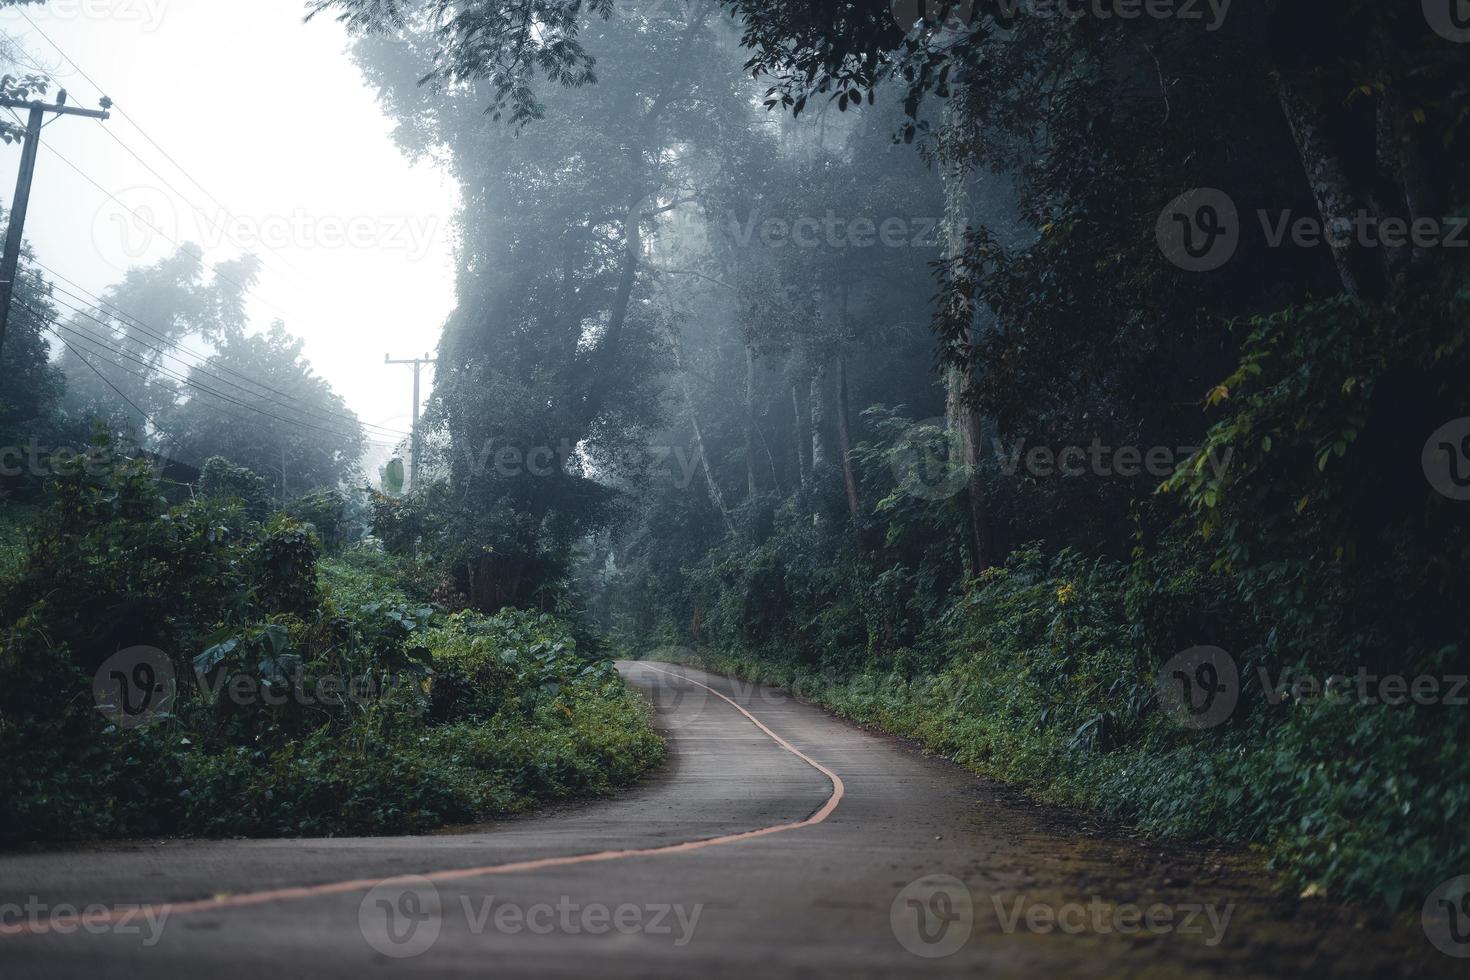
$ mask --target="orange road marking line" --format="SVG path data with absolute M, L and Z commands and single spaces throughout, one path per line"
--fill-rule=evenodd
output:
M 222 898 L 166 903 L 88 914 L 50 918 L 32 923 L 0 924 L 0 936 L 50 933 L 56 928 L 110 923 L 121 915 L 164 917 L 201 911 L 231 909 L 292 900 L 369 890 L 380 884 L 412 879 L 426 879 L 432 882 L 448 882 L 488 875 L 514 873 L 625 858 L 688 852 L 789 831 L 822 823 L 833 813 L 845 794 L 845 784 L 835 772 L 798 750 L 731 698 L 685 675 L 643 663 L 645 668 L 677 678 L 702 688 L 730 704 L 781 747 L 827 777 L 834 788 L 825 804 L 804 820 L 744 832 L 655 847 L 614 850 L 537 859 L 477 867 L 393 876 L 380 879 L 363 878 L 311 886 L 299 886 L 226 896 Z

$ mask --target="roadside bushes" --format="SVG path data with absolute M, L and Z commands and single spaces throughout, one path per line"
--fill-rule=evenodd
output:
M 1312 651 L 1248 644 L 1249 610 L 1228 590 L 1229 580 L 1209 570 L 1209 553 L 1178 540 L 1161 554 L 1122 563 L 1025 549 L 969 585 L 912 650 L 853 672 L 826 672 L 792 658 L 741 655 L 735 645 L 699 656 L 704 665 L 787 686 L 856 721 L 919 740 L 926 748 L 976 770 L 1026 787 L 1045 800 L 1094 808 L 1109 816 L 1158 833 L 1261 844 L 1293 879 L 1345 897 L 1366 898 L 1397 907 L 1443 880 L 1443 869 L 1470 863 L 1470 841 L 1462 832 L 1470 807 L 1470 763 L 1462 749 L 1470 733 L 1470 709 L 1462 704 L 1385 703 L 1350 691 L 1303 696 L 1295 681 L 1351 669 L 1328 638 Z M 1231 655 L 1239 670 L 1238 701 L 1221 725 L 1195 730 L 1177 724 L 1160 707 L 1159 667 L 1170 657 L 1197 642 L 1202 629 Z M 1463 656 L 1454 648 L 1421 657 L 1399 673 L 1446 677 L 1465 673 Z
M 0 582 L 0 666 L 8 675 L 0 694 L 0 844 L 116 836 L 401 833 L 508 812 L 552 796 L 598 792 L 635 778 L 662 756 L 643 704 L 620 683 L 609 661 L 574 641 L 572 627 L 550 615 L 506 610 L 493 617 L 467 613 L 446 616 L 426 601 L 415 562 L 360 549 L 326 562 L 314 528 L 284 513 L 256 521 L 238 496 L 209 497 L 170 508 L 143 466 L 120 461 L 106 474 L 61 477 L 17 568 Z M 94 706 L 94 675 L 105 683 L 104 660 L 140 648 L 148 672 L 124 665 L 113 677 L 150 709 L 136 720 Z M 126 685 L 169 675 L 171 700 Z
M 563 687 L 580 683 L 618 683 L 610 660 L 580 652 L 571 627 L 550 614 L 507 608 L 492 617 L 465 611 L 452 614 L 426 636 L 434 658 L 433 705 L 436 717 L 482 718 L 505 712 L 530 713 L 541 698 L 558 695 Z
M 253 519 L 260 520 L 265 518 L 271 510 L 271 491 L 267 480 L 245 467 L 236 465 L 224 457 L 214 456 L 207 459 L 201 468 L 198 492 L 200 496 L 222 500 L 234 500 L 239 502 Z
M 289 501 L 285 511 L 298 520 L 310 525 L 321 541 L 325 553 L 336 554 L 359 534 L 350 515 L 351 507 L 347 495 L 338 489 L 317 491 Z

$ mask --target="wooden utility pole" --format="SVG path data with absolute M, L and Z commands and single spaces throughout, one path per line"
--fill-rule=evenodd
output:
M 18 269 L 25 222 L 45 114 L 74 115 L 105 120 L 110 117 L 111 100 L 103 97 L 101 111 L 66 106 L 66 90 L 60 90 L 55 104 L 0 97 L 0 108 L 27 108 L 29 112 L 16 191 L 12 203 L 3 257 L 0 261 L 0 357 L 3 357 L 4 342 Z
M 420 389 L 421 366 L 432 365 L 437 362 L 426 353 L 423 358 L 393 360 L 385 353 L 385 364 L 413 364 L 414 374 L 412 411 L 411 450 L 409 485 L 411 489 L 416 489 L 420 455 L 420 444 L 419 421 L 421 399 Z

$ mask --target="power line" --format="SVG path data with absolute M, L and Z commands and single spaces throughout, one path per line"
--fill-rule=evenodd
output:
M 130 360 L 149 370 L 228 403 L 269 418 L 303 428 L 316 430 L 341 438 L 362 438 L 365 443 L 384 448 L 395 448 L 383 443 L 370 441 L 364 433 L 357 433 L 321 426 L 305 420 L 290 418 L 273 413 L 203 384 L 189 376 L 143 359 L 136 355 L 90 333 L 79 324 L 60 324 L 62 329 L 70 330 L 80 342 L 84 341 L 99 349 Z M 105 326 L 107 325 L 84 311 L 58 301 L 60 306 Z M 258 420 L 244 417 L 221 409 L 222 413 L 256 424 Z M 266 404 L 288 411 L 297 411 L 266 398 Z M 159 383 L 145 375 L 139 375 L 148 383 Z M 40 312 L 26 304 L 33 312 Z
M 114 104 L 113 109 L 132 126 L 142 137 L 228 217 L 238 226 L 245 223 L 236 215 L 216 196 L 186 169 L 145 130 L 138 121 L 123 109 Z M 16 10 L 35 31 L 103 97 L 107 95 L 106 89 L 86 72 L 79 63 L 63 49 L 22 10 Z M 147 168 L 192 208 L 202 214 L 203 210 L 196 207 L 176 188 L 144 162 Z M 113 137 L 141 163 L 142 159 L 118 137 Z M 282 258 L 281 262 L 295 274 L 302 274 Z
M 42 145 L 106 197 L 133 216 L 144 225 L 182 250 L 185 245 L 141 215 L 138 211 L 126 205 L 113 193 L 109 191 L 53 146 L 48 143 Z M 292 315 L 280 306 L 262 297 L 248 286 L 222 272 L 215 266 L 214 274 L 240 289 L 242 293 L 255 299 L 278 313 L 289 321 Z
M 180 248 L 184 247 L 181 243 L 149 221 L 136 211 L 124 204 L 114 195 L 101 186 L 98 182 L 89 176 L 76 165 L 52 146 L 46 144 L 47 148 L 60 159 L 101 192 L 157 233 L 171 242 Z M 368 423 L 364 423 L 355 416 L 349 417 L 341 413 L 331 412 L 329 413 L 345 419 L 349 419 L 359 425 L 379 430 L 387 435 L 396 436 L 403 438 L 407 438 L 409 434 Z M 261 301 L 273 306 L 253 292 L 246 286 L 221 272 L 216 268 L 214 271 L 216 276 L 224 279 L 241 289 L 245 294 L 253 296 Z M 136 318 L 124 313 L 124 315 L 133 320 L 141 331 L 161 341 L 172 345 L 179 346 L 181 350 L 188 350 L 161 335 L 153 332 L 144 327 Z M 275 389 L 273 389 L 242 374 L 231 371 L 234 373 L 251 381 L 259 386 L 276 392 L 275 393 L 287 398 L 295 398 L 298 396 L 293 396 Z M 68 290 L 62 288 L 62 292 L 86 303 L 87 300 Z M 34 263 L 44 268 L 61 278 L 65 279 L 66 277 L 61 276 L 38 262 Z M 79 313 L 84 312 L 62 302 L 62 305 Z M 195 352 L 191 352 L 196 357 L 203 359 L 206 356 Z M 293 409 L 287 406 L 281 405 L 282 409 L 301 411 L 298 409 Z M 221 378 L 213 378 L 224 383 L 233 383 Z M 283 314 L 286 312 L 277 307 L 273 307 Z M 106 302 L 97 297 L 92 297 L 102 302 Z M 68 279 L 67 281 L 75 285 L 75 283 Z M 182 358 L 177 359 L 189 363 Z M 15 115 L 12 109 L 11 114 Z M 97 320 L 93 316 L 92 319 Z M 96 321 L 100 323 L 103 321 Z
M 62 293 L 83 303 L 87 303 L 107 314 L 111 308 L 111 314 L 143 334 L 202 362 L 207 362 L 209 356 L 189 348 L 153 329 L 136 317 L 112 303 L 86 290 L 73 281 L 36 260 L 35 265 L 75 287 L 78 292 L 50 284 Z M 192 368 L 202 371 L 213 380 L 256 394 L 259 388 L 287 399 L 304 402 L 302 397 L 273 387 L 245 373 L 221 364 L 211 366 L 205 363 L 196 364 L 176 355 L 169 355 Z M 281 407 L 318 417 L 333 416 L 375 430 L 381 436 L 408 438 L 410 433 L 362 421 L 354 414 L 338 412 L 324 408 L 303 409 L 282 405 Z M 211 367 L 215 371 L 229 373 L 250 383 L 251 388 L 209 372 Z M 145 343 L 141 345 L 163 353 L 161 349 Z
M 55 334 L 62 344 L 125 402 L 156 430 L 171 439 L 179 450 L 186 451 L 182 443 L 174 436 L 156 422 L 101 373 L 101 371 L 72 347 L 61 333 L 52 326 L 42 323 L 43 328 Z M 42 315 L 22 301 L 21 306 L 44 320 Z
M 114 194 L 53 146 L 47 143 L 46 148 L 108 199 L 130 214 L 143 225 L 181 249 L 186 246 L 134 209 L 125 204 Z M 244 224 L 241 220 L 170 154 L 125 110 L 117 109 L 118 114 L 128 121 L 148 143 L 152 146 L 226 215 L 237 224 Z M 107 97 L 105 89 L 74 59 L 63 49 L 22 10 L 17 10 L 32 28 L 68 63 L 89 83 L 99 92 L 104 104 L 110 108 L 115 108 Z M 208 219 L 209 215 L 170 181 L 160 173 L 117 135 L 108 130 L 103 130 L 138 162 L 191 209 Z M 185 383 L 251 410 L 286 422 L 340 435 L 344 433 L 308 423 L 272 415 L 200 384 L 186 377 Z M 229 384 L 238 389 L 257 393 L 234 382 L 209 372 L 205 366 L 192 363 L 182 357 L 168 354 L 161 349 L 144 343 L 145 348 L 152 350 L 164 357 L 172 356 L 191 370 L 200 372 L 211 380 L 224 384 Z M 244 283 L 238 281 L 215 268 L 215 273 L 217 277 L 229 282 L 241 290 L 243 294 L 250 296 L 286 317 L 291 315 L 284 309 L 261 296 Z M 130 315 L 125 314 L 135 321 L 137 328 L 146 335 L 203 360 L 204 355 L 192 351 L 162 335 L 152 332 Z M 333 415 L 349 420 L 361 429 L 365 427 L 379 430 L 394 435 L 404 435 L 386 427 L 364 423 L 354 415 L 350 417 L 330 410 L 321 410 Z M 273 391 L 282 397 L 298 401 L 297 397 L 262 384 L 239 372 L 231 371 L 258 387 Z M 111 330 L 109 325 L 84 311 L 65 303 L 59 304 L 84 316 Z M 266 398 L 266 402 L 287 411 L 293 411 L 308 414 L 300 409 L 282 404 Z M 138 359 L 133 358 L 146 367 L 167 373 L 161 362 L 157 365 L 150 365 Z M 89 302 L 84 297 L 63 288 L 63 293 L 84 303 Z M 128 356 L 126 352 L 112 348 L 115 352 Z M 231 238 L 231 245 L 239 247 Z M 223 370 L 231 370 L 221 365 Z
M 138 342 L 140 346 L 166 357 L 171 357 L 193 371 L 198 371 L 210 380 L 230 384 L 240 390 L 261 398 L 266 403 L 285 411 L 296 412 L 304 418 L 312 418 L 328 423 L 332 422 L 317 410 L 305 410 L 281 403 L 276 400 L 259 396 L 257 392 L 244 386 L 210 374 L 199 365 L 187 361 L 169 353 L 161 348 L 146 343 Z M 223 394 L 207 387 L 177 371 L 164 367 L 161 361 L 156 365 L 142 359 L 123 348 L 113 345 L 110 335 L 106 339 L 98 341 L 113 352 L 129 358 L 145 366 L 166 374 L 175 379 L 218 395 L 254 410 L 253 406 L 239 400 L 234 396 Z M 66 310 L 89 319 L 110 333 L 111 326 L 88 311 L 52 297 L 52 301 Z M 321 428 L 325 431 L 329 431 L 341 435 L 357 435 L 349 430 Z M 342 415 L 343 419 L 361 426 L 360 422 L 354 416 Z M 84 336 L 92 337 L 90 332 Z M 290 419 L 293 424 L 298 420 Z M 68 325 L 67 329 L 75 329 Z
M 104 127 L 103 131 L 166 187 L 174 193 L 182 202 L 208 222 L 214 222 L 214 218 L 195 203 L 112 131 Z M 250 246 L 241 244 L 230 236 L 230 245 L 250 252 Z M 227 209 L 221 209 L 236 224 L 243 224 L 244 222 L 230 214 Z M 231 235 L 231 228 L 226 228 L 225 233 L 227 237 Z

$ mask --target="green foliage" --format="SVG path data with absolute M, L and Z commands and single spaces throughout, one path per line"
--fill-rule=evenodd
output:
M 311 526 L 326 553 L 336 553 L 352 540 L 357 531 L 350 518 L 348 497 L 340 490 L 330 489 L 317 491 L 289 501 L 285 509 L 293 517 Z
M 200 496 L 240 502 L 251 517 L 256 520 L 263 520 L 270 511 L 272 504 L 269 483 L 262 477 L 245 467 L 236 465 L 224 457 L 216 455 L 209 458 L 201 467 L 198 491 Z
M 358 463 L 366 444 L 362 426 L 343 400 L 302 356 L 303 341 L 290 335 L 278 320 L 265 331 L 246 333 L 242 323 L 222 328 L 213 356 L 191 371 L 191 378 L 204 387 L 218 389 L 223 385 L 233 404 L 221 407 L 217 398 L 197 397 L 164 405 L 156 418 L 167 431 L 180 433 L 185 440 L 185 451 L 199 455 L 216 452 L 262 475 L 272 495 L 279 500 L 349 485 L 360 477 Z M 254 384 L 236 385 L 232 379 L 249 378 Z
M 1296 877 L 1396 904 L 1466 858 L 1449 831 L 1465 811 L 1464 766 L 1445 753 L 1464 736 L 1464 712 L 1351 710 L 1335 703 L 1262 707 L 1262 671 L 1465 672 L 1469 653 L 1460 607 L 1470 565 L 1464 510 L 1426 485 L 1418 457 L 1427 434 L 1464 413 L 1469 285 L 1461 250 L 1338 239 L 1313 249 L 1260 237 L 1248 216 L 1313 217 L 1331 229 L 1355 207 L 1382 221 L 1466 212 L 1467 46 L 1441 43 L 1416 10 L 1385 3 L 1269 4 L 1215 24 L 979 12 L 971 25 L 897 24 L 889 5 L 726 0 L 762 95 L 720 77 L 718 36 L 701 7 L 614 12 L 606 1 L 545 3 L 534 27 L 491 5 L 435 30 L 370 0 L 313 0 L 357 29 L 402 28 L 394 43 L 366 40 L 358 50 L 415 153 L 446 146 L 466 187 L 460 305 L 446 328 L 430 420 L 447 478 L 410 502 L 382 502 L 374 524 L 391 552 L 431 551 L 470 602 L 487 611 L 559 588 L 573 554 L 624 644 L 692 640 L 801 676 L 862 681 L 828 697 L 842 711 L 916 736 L 965 763 L 1163 831 L 1266 843 Z M 1204 643 L 1229 649 L 1247 680 L 1243 708 L 1218 731 L 1173 729 L 1155 703 L 1152 675 L 1170 654 Z M 825 217 L 942 215 L 942 249 L 763 248 L 721 226 L 786 214 L 813 223 Z M 1221 188 L 1244 221 L 1223 266 L 1187 271 L 1160 248 L 1169 200 L 1189 188 Z M 1172 474 L 1009 472 L 988 446 L 1200 449 Z M 637 442 L 697 447 L 696 487 L 622 478 L 609 459 Z M 936 438 L 976 458 L 974 478 L 939 493 L 902 465 Z M 460 623 L 443 636 L 466 672 L 496 690 L 510 674 Z M 486 465 L 495 451 L 566 444 L 547 476 L 511 477 Z M 737 110 L 760 100 L 792 112 L 778 137 Z M 492 111 L 529 125 L 512 142 L 482 125 L 487 91 Z M 909 170 L 890 152 L 895 130 L 936 168 Z M 604 535 L 620 500 L 633 519 Z M 944 390 L 925 390 L 937 352 Z M 939 348 L 911 330 L 927 319 Z
M 323 580 L 340 608 L 355 608 L 371 602 L 382 601 L 399 605 L 422 604 L 430 598 L 431 568 L 412 558 L 380 550 L 370 542 L 364 542 L 324 558 L 317 564 Z
M 320 551 L 320 543 L 310 526 L 284 514 L 277 514 L 262 530 L 261 536 L 254 549 L 254 557 L 259 570 L 258 599 L 265 609 L 310 616 L 320 605 L 316 564 Z
M 578 650 L 576 639 L 568 625 L 552 615 L 508 608 L 491 617 L 464 611 L 451 615 L 443 625 L 432 629 L 424 640 L 432 651 L 435 673 L 432 691 L 437 716 L 487 717 L 508 708 L 529 714 L 543 699 L 557 696 L 564 686 L 585 683 L 611 684 L 617 681 L 610 661 Z
M 105 477 L 76 473 L 61 478 L 16 573 L 0 580 L 0 666 L 8 678 L 0 700 L 0 842 L 178 834 L 272 835 L 411 832 L 521 809 L 543 798 L 602 791 L 636 778 L 663 755 L 644 706 L 619 680 L 607 659 L 580 650 L 571 627 L 547 614 L 505 610 L 494 618 L 465 613 L 447 617 L 421 598 L 413 563 L 362 548 L 323 564 L 310 526 L 283 513 L 262 524 L 249 519 L 239 499 L 204 498 L 179 507 L 167 507 L 143 466 L 118 459 Z M 179 683 L 171 713 L 142 728 L 120 730 L 93 707 L 92 674 L 112 652 L 143 644 L 167 653 Z M 79 616 L 73 595 L 88 595 L 92 612 Z
M 1280 677 L 1285 659 L 1241 660 L 1242 698 L 1231 718 L 1219 728 L 1193 732 L 1176 726 L 1160 709 L 1154 679 L 1161 663 L 1197 635 L 1199 615 L 1229 624 L 1242 610 L 1229 608 L 1229 580 L 1208 569 L 1209 556 L 1180 544 L 1168 558 L 1131 571 L 1115 563 L 1065 554 L 1050 560 L 1035 550 L 1020 550 L 1004 567 L 987 573 L 926 632 L 916 650 L 903 650 L 888 664 L 873 659 L 854 670 L 834 672 L 794 661 L 713 651 L 700 658 L 706 665 L 785 685 L 854 720 L 918 739 L 929 749 L 983 773 L 1017 783 L 1047 800 L 1090 807 L 1153 832 L 1264 845 L 1291 878 L 1343 895 L 1399 906 L 1443 879 L 1442 867 L 1470 861 L 1470 844 L 1460 830 L 1470 807 L 1470 765 L 1458 748 L 1470 733 L 1465 707 L 1374 704 L 1350 699 L 1270 700 L 1258 677 Z M 1464 674 L 1463 658 L 1453 648 L 1419 665 L 1438 676 Z M 1333 666 L 1317 663 L 1312 674 L 1325 677 Z M 1140 612 L 1156 626 L 1139 625 Z
M 370 508 L 372 533 L 380 540 L 387 551 L 396 555 L 410 556 L 415 554 L 419 541 L 425 534 L 429 525 L 422 500 L 416 497 L 397 497 L 368 489 Z

